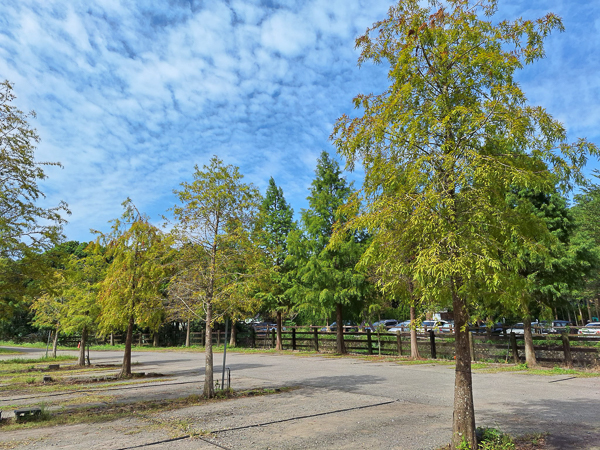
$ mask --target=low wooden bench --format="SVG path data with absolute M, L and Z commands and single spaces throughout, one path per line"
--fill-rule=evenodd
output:
M 14 414 L 17 421 L 17 422 L 26 421 L 27 419 L 39 417 L 41 414 L 41 408 L 37 407 L 33 407 L 31 408 L 26 408 L 22 409 L 14 410 Z

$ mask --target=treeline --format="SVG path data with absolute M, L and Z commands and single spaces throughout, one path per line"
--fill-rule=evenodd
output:
M 226 318 L 234 322 L 259 317 L 277 322 L 277 348 L 281 348 L 281 330 L 285 319 L 299 325 L 320 324 L 329 319 L 338 321 L 372 322 L 382 317 L 409 319 L 411 308 L 416 327 L 424 312 L 453 308 L 443 297 L 432 301 L 419 296 L 416 281 L 406 283 L 403 290 L 385 290 L 385 271 L 368 261 L 378 243 L 366 229 L 347 231 L 340 228 L 360 216 L 360 208 L 348 209 L 357 193 L 346 180 L 337 162 L 323 152 L 319 158 L 308 198 L 309 208 L 302 211 L 297 224 L 291 207 L 272 177 L 264 197 L 253 185 L 244 182 L 238 168 L 213 158 L 207 166 L 195 169 L 192 182 L 182 184 L 175 192 L 179 202 L 171 211 L 173 219 L 164 223 L 169 232 L 157 227 L 128 200 L 123 203 L 123 217 L 114 220 L 110 234 L 97 232 L 98 239 L 90 243 L 64 242 L 39 255 L 45 267 L 37 269 L 45 274 L 43 282 L 35 281 L 26 296 L 12 298 L 12 304 L 20 304 L 34 327 L 53 330 L 55 342 L 60 333 L 81 335 L 80 365 L 86 364 L 84 351 L 89 333 L 105 335 L 125 332 L 126 348 L 122 376 L 131 375 L 130 355 L 133 330 L 147 330 L 153 334 L 175 322 L 189 325 L 200 322 L 206 333 Z M 555 239 L 536 243 L 540 247 L 535 254 L 523 247 L 515 248 L 515 255 L 524 263 L 520 271 L 521 294 L 508 303 L 497 303 L 483 297 L 470 305 L 470 319 L 491 325 L 504 318 L 530 324 L 533 318 L 567 318 L 580 325 L 598 316 L 597 286 L 599 279 L 600 230 L 595 219 L 600 204 L 600 186 L 588 183 L 571 208 L 557 190 L 546 193 L 512 189 L 505 199 L 513 208 L 526 201 L 533 219 L 539 219 Z M 5 316 L 4 335 L 17 332 L 18 321 Z M 344 353 L 343 327 L 337 327 L 337 352 Z M 528 364 L 535 364 L 535 352 L 528 352 Z M 337 235 L 331 240 L 337 225 Z

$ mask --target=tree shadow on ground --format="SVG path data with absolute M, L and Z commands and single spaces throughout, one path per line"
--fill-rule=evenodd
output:
M 292 383 L 295 385 L 307 386 L 340 390 L 346 392 L 355 392 L 359 390 L 364 386 L 369 386 L 387 381 L 385 378 L 371 375 L 345 375 L 343 376 L 334 375 L 330 376 L 326 376 L 304 379 L 298 382 Z
M 168 371 L 168 375 L 179 376 L 187 376 L 204 375 L 205 372 L 204 361 L 199 361 L 199 364 L 197 368 L 193 368 L 177 370 L 173 371 Z M 266 368 L 271 367 L 271 365 L 265 364 L 240 364 L 236 363 L 231 365 L 227 364 L 226 367 L 230 369 L 232 378 L 236 372 L 240 372 L 247 369 L 253 369 Z M 214 365 L 213 368 L 215 378 L 217 374 L 221 374 L 222 370 L 222 365 Z M 149 364 L 155 362 L 146 362 Z
M 476 411 L 478 426 L 493 427 L 498 428 L 515 436 L 537 433 L 549 433 L 547 437 L 548 449 L 597 449 L 600 445 L 600 401 L 583 397 L 578 399 L 562 400 L 542 400 L 512 405 L 500 412 L 489 409 Z

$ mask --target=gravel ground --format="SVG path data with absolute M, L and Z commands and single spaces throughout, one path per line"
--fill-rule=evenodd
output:
M 98 425 L 76 425 L 5 432 L 0 435 L 0 450 L 14 442 L 14 448 L 49 449 L 108 449 L 137 448 L 160 449 L 288 449 L 353 449 L 363 447 L 379 449 L 434 449 L 450 441 L 454 375 L 453 367 L 442 365 L 401 365 L 390 362 L 370 362 L 358 359 L 291 355 L 229 353 L 226 364 L 231 369 L 233 389 L 292 386 L 297 389 L 274 395 L 247 398 L 179 409 L 150 416 L 140 416 Z M 563 376 L 536 376 L 517 373 L 476 374 L 474 378 L 474 394 L 478 426 L 493 426 L 514 434 L 549 432 L 548 449 L 600 449 L 600 379 Z M 133 352 L 134 372 L 158 372 L 172 377 L 166 382 L 105 392 L 121 402 L 182 397 L 200 392 L 203 380 L 203 354 L 187 352 Z M 211 436 L 149 445 L 175 436 L 166 424 L 186 424 L 195 429 L 214 432 Z M 92 363 L 120 363 L 121 352 L 92 352 Z M 0 391 L 0 406 L 17 403 L 10 393 Z M 215 355 L 215 361 L 220 363 L 222 355 Z M 33 398 L 22 401 L 32 403 Z

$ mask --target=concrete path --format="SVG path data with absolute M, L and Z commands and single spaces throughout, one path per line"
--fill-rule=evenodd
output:
M 50 448 L 120 449 L 124 448 L 175 449 L 278 449 L 348 449 L 353 448 L 392 449 L 434 449 L 449 442 L 451 433 L 454 373 L 453 367 L 442 365 L 402 365 L 391 362 L 368 362 L 360 359 L 292 355 L 228 353 L 227 365 L 231 370 L 233 388 L 297 386 L 295 390 L 275 395 L 252 397 L 171 411 L 151 417 L 132 415 L 131 419 L 91 426 L 78 425 L 0 433 L 0 447 L 9 441 L 20 442 L 16 448 L 45 449 Z M 600 449 L 600 379 L 563 376 L 535 376 L 516 373 L 477 374 L 473 375 L 477 426 L 493 426 L 515 434 L 550 432 L 550 448 Z M 157 398 L 175 398 L 201 392 L 204 369 L 203 353 L 177 352 L 133 352 L 134 372 L 158 372 L 171 376 L 168 381 L 110 392 L 111 397 L 121 401 Z M 191 427 L 213 432 L 213 438 L 157 443 L 173 435 L 155 425 L 159 423 L 187 424 Z M 92 352 L 92 363 L 120 364 L 122 352 Z M 21 401 L 31 403 L 34 399 L 16 400 L 6 393 L 0 392 L 0 406 Z M 215 371 L 220 374 L 222 355 L 215 354 Z

